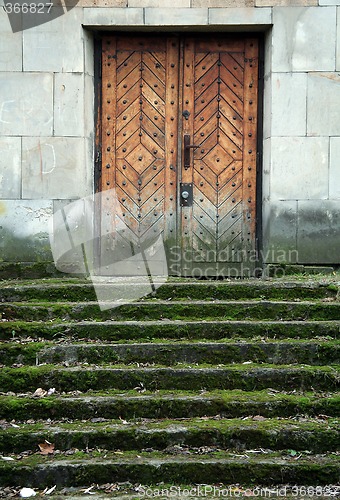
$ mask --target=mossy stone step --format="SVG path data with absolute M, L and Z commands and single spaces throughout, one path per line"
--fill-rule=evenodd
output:
M 158 300 L 154 302 L 148 301 L 119 305 L 119 303 L 111 304 L 109 309 L 101 310 L 96 302 L 83 302 L 75 303 L 69 302 L 49 303 L 0 303 L 0 313 L 4 320 L 14 320 L 47 321 L 55 319 L 64 320 L 84 320 L 88 319 L 109 320 L 130 320 L 189 319 L 207 319 L 216 318 L 234 320 L 245 320 L 249 319 L 260 320 L 340 320 L 340 302 L 291 302 L 257 301 L 217 301 L 213 302 L 197 301 L 187 301 L 175 302 Z
M 149 390 L 185 390 L 189 388 L 193 390 L 209 390 L 218 389 L 229 390 L 238 389 L 249 391 L 270 388 L 277 390 L 308 390 L 333 391 L 340 388 L 340 367 L 336 365 L 332 366 L 284 365 L 261 365 L 255 364 L 225 365 L 220 367 L 202 366 L 150 367 L 136 368 L 131 365 L 114 367 L 100 367 L 88 365 L 64 368 L 53 365 L 44 365 L 37 367 L 11 368 L 3 367 L 0 382 L 0 391 L 4 392 L 11 391 L 18 392 L 33 391 L 38 387 L 55 388 L 59 391 L 76 390 L 83 391 L 113 389 L 128 390 L 142 385 Z
M 274 364 L 286 364 L 305 363 L 311 365 L 323 365 L 336 364 L 340 362 L 340 344 L 336 341 L 301 340 L 289 341 L 266 341 L 262 340 L 249 342 L 244 340 L 235 342 L 225 338 L 223 342 L 194 342 L 188 343 L 187 341 L 167 342 L 131 343 L 125 344 L 97 343 L 58 343 L 46 342 L 24 343 L 8 342 L 0 345 L 0 363 L 9 366 L 16 364 L 34 365 L 58 363 L 64 363 L 68 366 L 80 363 L 89 363 L 98 365 L 110 363 L 154 363 L 170 366 L 180 363 L 203 363 L 216 364 L 239 363 L 249 361 Z
M 340 471 L 338 460 L 339 444 L 340 393 L 339 338 L 340 324 L 339 279 L 335 276 L 326 279 L 262 280 L 207 281 L 172 279 L 152 293 L 133 303 L 107 303 L 100 310 L 93 285 L 86 279 L 49 280 L 36 282 L 2 282 L 0 288 L 1 337 L 0 361 L 3 365 L 0 382 L 0 418 L 15 423 L 15 428 L 3 421 L 0 433 L 0 454 L 13 456 L 14 461 L 0 460 L 0 485 L 9 485 L 74 487 L 123 481 L 150 484 L 165 482 L 183 484 L 223 482 L 228 484 L 325 484 L 338 482 Z M 46 439 L 54 443 L 59 453 L 46 457 L 36 454 L 17 460 L 15 455 L 27 449 L 37 450 L 37 444 Z M 137 292 L 140 284 L 124 280 L 110 289 L 115 298 L 124 299 Z M 38 387 L 57 390 L 53 395 L 39 398 L 32 396 Z
M 206 456 L 200 455 L 179 456 L 162 453 L 125 452 L 117 454 L 103 451 L 89 454 L 75 454 L 72 459 L 65 457 L 64 459 L 34 455 L 14 462 L 0 462 L 0 486 L 23 484 L 30 487 L 48 487 L 52 485 L 63 486 L 81 486 L 92 483 L 103 484 L 112 482 L 112 477 L 116 481 L 129 481 L 147 484 L 154 484 L 162 481 L 176 484 L 187 483 L 207 484 L 223 482 L 231 484 L 236 483 L 263 485 L 274 484 L 316 484 L 320 485 L 337 484 L 340 479 L 338 455 L 330 453 L 326 455 L 312 455 L 300 457 L 299 461 L 288 455 L 277 453 L 270 453 L 239 456 L 226 452 L 211 453 Z
M 237 390 L 225 391 L 218 390 L 212 391 L 159 391 L 153 392 L 140 389 L 144 392 L 111 390 L 104 392 L 90 392 L 74 396 L 70 395 L 45 397 L 39 399 L 28 395 L 16 396 L 0 396 L 0 413 L 3 419 L 25 421 L 29 418 L 38 419 L 90 419 L 99 417 L 108 419 L 155 418 L 163 419 L 176 418 L 188 418 L 220 415 L 225 418 L 237 418 L 253 415 L 261 415 L 265 417 L 294 417 L 298 415 L 316 416 L 322 414 L 334 417 L 340 417 L 340 392 L 330 392 L 324 393 L 304 392 L 296 394 L 282 393 L 270 389 L 250 392 Z
M 0 262 L 0 279 L 3 280 L 23 279 L 24 280 L 31 279 L 36 280 L 40 280 L 54 277 L 54 279 L 63 279 L 66 275 L 56 269 L 55 265 L 52 261 L 50 262 Z
M 172 367 L 156 366 L 136 367 L 132 365 L 104 366 L 87 365 L 72 367 L 64 367 L 52 365 L 43 365 L 38 367 L 2 368 L 2 375 L 0 383 L 0 390 L 4 392 L 11 391 L 17 392 L 33 391 L 38 387 L 48 388 L 53 387 L 60 392 L 67 391 L 71 389 L 79 391 L 116 389 L 125 391 L 140 387 L 150 390 L 212 390 L 216 389 L 227 390 L 239 389 L 246 391 L 259 390 L 270 388 L 277 390 L 305 390 L 334 391 L 340 387 L 339 366 L 280 365 L 246 364 L 239 365 L 235 364 L 218 366 L 202 365 L 189 366 L 179 365 Z
M 0 284 L 0 294 L 2 301 L 8 302 L 33 301 L 69 301 L 73 302 L 78 301 L 96 301 L 97 299 L 93 284 L 88 280 L 69 279 L 47 280 L 37 280 L 32 282 L 28 281 L 7 281 Z
M 52 321 L 48 322 L 36 321 L 2 321 L 0 332 L 0 340 L 12 340 L 41 339 L 51 340 L 62 339 L 68 340 L 82 339 L 110 341 L 146 341 L 154 339 L 186 339 L 194 341 L 198 339 L 213 340 L 228 338 L 241 339 L 251 339 L 257 337 L 278 339 L 293 338 L 308 339 L 318 337 L 329 339 L 336 339 L 340 337 L 340 321 L 287 321 L 283 320 L 275 321 L 236 321 L 222 320 L 208 321 L 202 318 L 200 321 L 182 320 L 134 321 L 108 321 L 102 322 L 96 321 L 62 322 Z
M 65 424 L 23 424 L 16 428 L 6 426 L 0 430 L 0 453 L 20 453 L 26 450 L 38 451 L 38 444 L 47 440 L 54 444 L 56 450 L 66 451 L 72 448 L 82 450 L 99 448 L 109 450 L 141 450 L 145 449 L 164 450 L 177 445 L 196 449 L 204 447 L 239 450 L 264 448 L 274 450 L 290 450 L 320 453 L 340 450 L 340 431 L 338 419 L 315 420 L 305 421 L 278 419 L 255 420 L 233 419 L 205 419 L 140 422 L 113 421 L 102 423 L 95 423 L 81 421 Z
M 340 363 L 340 346 L 338 342 L 311 342 L 283 342 L 229 342 L 219 343 L 204 342 L 196 343 L 170 343 L 98 344 L 69 344 L 53 346 L 49 346 L 37 352 L 36 360 L 39 364 L 44 363 L 48 364 L 65 362 L 69 364 L 80 362 L 86 362 L 94 364 L 109 363 L 150 363 L 163 364 L 169 366 L 179 363 L 197 363 L 222 364 L 252 361 L 256 363 L 284 364 L 305 363 L 311 365 L 327 365 Z M 11 359 L 9 352 L 4 358 Z M 22 351 L 24 359 L 25 345 Z
M 338 291 L 338 284 L 328 280 L 319 281 L 311 280 L 304 282 L 291 280 L 287 281 L 277 281 L 273 280 L 267 281 L 259 279 L 255 280 L 213 281 L 209 280 L 177 280 L 173 278 L 166 283 L 154 283 L 156 290 L 148 295 L 148 298 L 168 299 L 177 300 L 185 299 L 202 300 L 268 299 L 289 300 L 308 300 L 328 298 L 336 299 Z M 0 286 L 0 294 L 2 301 L 12 302 L 41 300 L 58 301 L 96 301 L 95 288 L 90 280 L 72 279 L 47 280 L 25 281 L 11 281 L 3 282 Z M 138 288 L 142 289 L 139 296 L 144 296 L 145 286 L 137 282 L 122 281 L 117 279 L 117 283 L 100 284 L 101 290 L 105 289 L 107 296 L 112 289 L 112 297 L 120 298 L 131 297 L 131 289 L 138 297 Z

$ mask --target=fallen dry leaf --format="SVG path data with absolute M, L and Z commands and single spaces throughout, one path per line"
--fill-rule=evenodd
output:
M 36 496 L 36 492 L 33 489 L 29 488 L 22 488 L 20 491 L 20 497 L 24 498 L 28 498 L 34 496 Z
M 39 388 L 33 393 L 32 397 L 44 397 L 47 393 L 48 392 L 42 389 L 43 388 Z
M 53 454 L 54 452 L 55 445 L 45 440 L 45 442 L 43 443 L 38 444 L 39 450 L 40 448 L 40 453 L 43 455 Z
M 48 489 L 46 488 L 43 493 L 43 494 L 47 495 L 51 495 L 49 494 L 53 493 L 57 486 L 56 485 L 54 486 L 53 487 Z
M 93 495 L 96 493 L 91 491 L 94 487 L 95 486 L 92 486 L 90 487 L 85 490 L 83 490 L 84 495 L 85 494 Z
M 323 420 L 327 420 L 331 418 L 330 416 L 324 414 L 320 414 L 315 418 Z

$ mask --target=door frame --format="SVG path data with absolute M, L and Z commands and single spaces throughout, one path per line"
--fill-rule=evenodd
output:
M 263 203 L 262 196 L 263 190 L 262 186 L 263 176 L 263 110 L 264 104 L 263 100 L 264 96 L 264 58 L 265 35 L 263 32 L 245 31 L 240 30 L 236 32 L 224 30 L 208 31 L 203 28 L 201 29 L 187 31 L 179 28 L 172 30 L 161 27 L 154 27 L 152 34 L 158 34 L 195 36 L 199 36 L 213 34 L 217 36 L 231 36 L 234 32 L 236 36 L 253 37 L 258 38 L 258 92 L 257 115 L 257 146 L 256 169 L 256 202 L 255 206 L 256 216 L 256 227 L 255 231 L 256 253 L 257 258 L 253 275 L 257 277 L 261 276 L 264 264 L 263 259 Z M 102 74 L 102 43 L 103 37 L 129 33 L 133 36 L 147 36 L 151 34 L 149 29 L 123 29 L 108 31 L 102 31 L 94 33 L 94 84 L 95 132 L 94 155 L 94 193 L 100 193 L 102 167 Z M 101 214 L 98 210 L 94 218 L 95 233 L 97 236 L 94 241 L 94 256 L 98 269 L 100 265 L 100 222 Z M 179 227 L 180 221 L 180 211 L 178 210 L 176 215 L 177 219 L 177 227 Z M 182 276 L 180 263 L 178 270 L 172 275 Z M 215 276 L 210 278 L 222 278 L 225 276 Z M 178 190 L 180 180 L 179 178 L 177 188 Z

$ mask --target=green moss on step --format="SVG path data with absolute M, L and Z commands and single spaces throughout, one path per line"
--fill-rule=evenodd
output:
M 258 414 L 268 417 L 280 416 L 285 417 L 300 415 L 312 415 L 324 414 L 336 417 L 340 417 L 340 393 L 319 396 L 312 393 L 298 395 L 282 394 L 270 394 L 266 391 L 247 392 L 235 390 L 231 391 L 215 391 L 210 392 L 206 391 L 201 394 L 188 391 L 161 391 L 154 393 L 147 391 L 141 394 L 136 391 L 111 391 L 107 393 L 90 393 L 75 397 L 48 397 L 39 399 L 10 397 L 0 396 L 0 412 L 3 419 L 26 421 L 28 417 L 36 419 L 58 419 L 62 418 L 79 419 L 89 419 L 99 416 L 110 419 L 124 418 L 130 420 L 137 418 L 189 418 L 207 415 L 211 416 L 220 415 L 226 418 L 234 418 Z
M 200 339 L 215 340 L 226 338 L 241 339 L 258 337 L 263 338 L 283 339 L 287 338 L 296 339 L 306 339 L 315 337 L 340 338 L 340 327 L 338 321 L 319 322 L 315 321 L 297 321 L 293 322 L 283 321 L 274 322 L 270 321 L 197 321 L 161 321 L 151 322 L 143 321 L 139 322 L 127 321 L 119 322 L 115 321 L 101 322 L 65 322 L 56 319 L 50 322 L 8 321 L 2 323 L 0 333 L 0 340 L 6 340 L 30 337 L 34 339 L 44 338 L 50 340 L 61 338 L 79 339 L 84 338 L 115 342 L 135 340 L 140 341 L 149 341 L 155 338 L 196 340 Z
M 171 302 L 146 302 L 127 304 L 111 309 L 101 311 L 97 303 L 42 303 L 32 304 L 8 303 L 0 304 L 0 311 L 4 319 L 11 320 L 49 321 L 57 318 L 63 320 L 144 320 L 160 320 L 164 319 L 181 320 L 192 320 L 204 318 L 206 320 L 218 319 L 225 320 L 295 320 L 299 321 L 312 320 L 340 320 L 340 304 L 336 302 L 270 302 L 266 301 L 258 302 Z
M 159 422 L 123 424 L 119 421 L 98 424 L 78 422 L 72 424 L 42 425 L 27 425 L 0 431 L 0 452 L 17 453 L 28 449 L 37 450 L 37 443 L 42 443 L 46 439 L 55 444 L 56 449 L 63 450 L 74 448 L 81 450 L 98 448 L 112 450 L 141 450 L 145 449 L 162 450 L 175 445 L 181 445 L 191 448 L 204 447 L 234 450 L 241 450 L 262 448 L 274 450 L 283 450 L 290 449 L 320 453 L 338 450 L 340 434 L 338 420 L 301 422 L 274 418 L 263 421 L 258 421 L 235 419 L 228 420 L 204 419 L 193 419 L 189 421 L 166 420 Z
M 339 366 L 318 366 L 298 365 L 294 366 L 257 364 L 228 365 L 216 368 L 209 365 L 187 366 L 183 364 L 173 368 L 160 367 L 136 368 L 131 365 L 117 365 L 113 367 L 93 367 L 59 368 L 52 365 L 46 365 L 37 367 L 3 368 L 0 384 L 0 391 L 6 392 L 11 391 L 18 392 L 33 391 L 38 387 L 49 388 L 54 386 L 59 392 L 73 390 L 86 391 L 90 389 L 105 389 L 114 388 L 124 390 L 140 386 L 141 382 L 148 390 L 167 389 L 181 390 L 189 387 L 194 390 L 233 389 L 241 389 L 247 391 L 264 389 L 270 387 L 279 390 L 289 390 L 293 389 L 304 390 L 336 390 L 340 388 Z
M 53 344 L 50 342 L 38 342 L 21 344 L 19 343 L 0 343 L 0 364 L 12 365 L 13 363 L 22 364 L 35 365 L 37 360 L 37 356 L 40 351 L 45 348 L 51 347 Z
M 18 463 L 11 464 L 7 462 L 1 465 L 0 485 L 24 484 L 33 487 L 39 485 L 40 489 L 51 484 L 79 486 L 94 483 L 103 484 L 112 481 L 112 476 L 117 481 L 127 481 L 150 484 L 155 484 L 161 481 L 174 484 L 189 483 L 216 483 L 225 482 L 231 484 L 237 483 L 250 485 L 287 484 L 335 484 L 338 479 L 339 470 L 336 456 L 302 458 L 298 461 L 270 454 L 265 457 L 248 457 L 246 461 L 228 454 L 219 454 L 215 457 L 176 457 L 153 453 L 149 454 L 132 452 L 117 456 L 110 453 L 106 453 L 94 458 L 89 455 L 78 455 L 72 459 L 58 460 L 46 457 L 29 457 Z

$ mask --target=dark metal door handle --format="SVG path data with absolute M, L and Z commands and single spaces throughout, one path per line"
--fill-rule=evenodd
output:
M 190 136 L 189 134 L 185 134 L 184 137 L 184 168 L 186 169 L 190 168 L 191 157 L 190 153 L 190 149 L 195 149 L 200 147 L 200 145 L 194 145 L 190 144 Z

